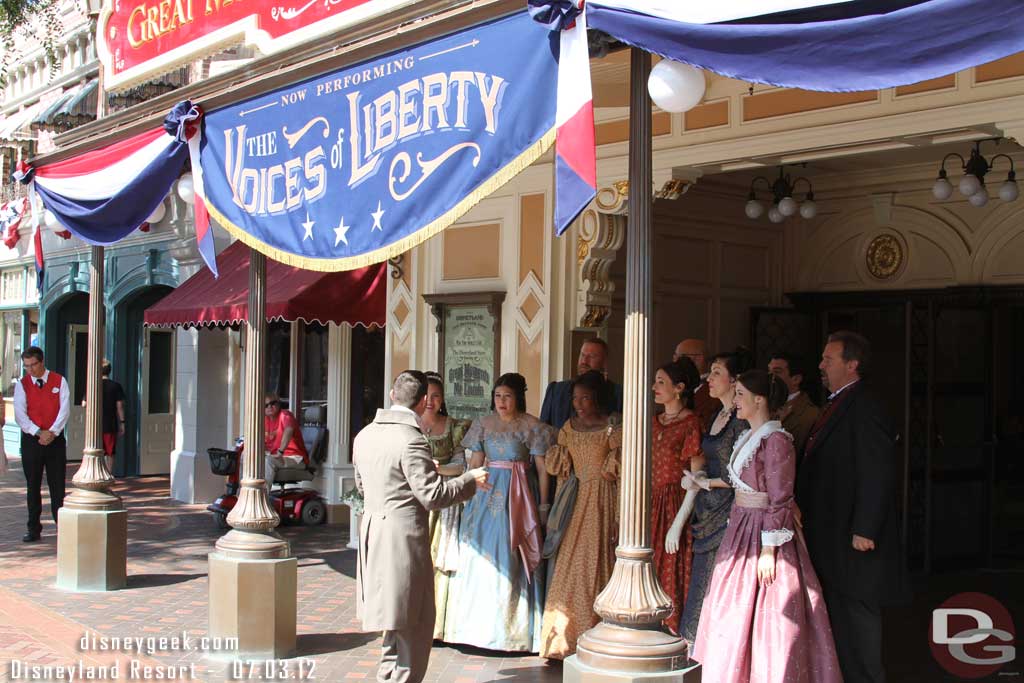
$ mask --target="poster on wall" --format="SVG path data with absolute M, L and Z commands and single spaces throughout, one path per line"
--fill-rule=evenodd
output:
M 474 419 L 490 413 L 491 390 L 498 375 L 500 364 L 500 311 L 504 293 L 491 293 L 478 294 L 428 295 L 423 297 L 432 308 L 439 322 L 439 371 L 445 383 L 445 401 L 449 414 L 459 419 Z

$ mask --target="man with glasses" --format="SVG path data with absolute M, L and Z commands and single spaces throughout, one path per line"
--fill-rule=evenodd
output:
M 701 383 L 694 393 L 694 412 L 698 415 L 705 430 L 709 430 L 716 415 L 722 407 L 720 401 L 711 397 L 706 380 L 707 376 L 706 343 L 700 339 L 686 339 L 678 343 L 673 354 L 673 362 L 677 362 L 683 357 L 687 357 L 692 360 L 700 374 Z
M 51 511 L 55 524 L 64 501 L 66 484 L 66 440 L 63 432 L 69 416 L 70 394 L 68 384 L 62 376 L 45 368 L 43 350 L 32 345 L 21 354 L 25 375 L 14 385 L 15 420 L 21 430 L 21 453 L 23 469 L 27 484 L 28 530 L 22 540 L 26 542 L 38 541 L 41 536 L 41 483 L 45 471 L 50 498 Z
M 271 488 L 278 470 L 288 468 L 304 468 L 308 463 L 308 455 L 298 420 L 291 411 L 281 408 L 281 399 L 275 394 L 267 394 L 265 398 L 265 475 L 268 492 Z

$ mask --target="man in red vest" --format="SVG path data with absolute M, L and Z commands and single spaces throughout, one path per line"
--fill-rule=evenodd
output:
M 15 384 L 14 399 L 16 420 L 21 430 L 21 453 L 23 469 L 27 484 L 28 530 L 22 540 L 26 542 L 38 541 L 41 535 L 41 483 L 45 471 L 50 497 L 52 515 L 56 522 L 65 497 L 66 441 L 63 432 L 69 416 L 70 396 L 68 384 L 62 376 L 45 368 L 43 350 L 33 345 L 22 353 L 23 366 L 26 372 L 21 381 Z

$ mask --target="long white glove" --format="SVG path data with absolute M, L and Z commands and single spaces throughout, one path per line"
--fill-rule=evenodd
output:
M 694 508 L 695 502 L 699 489 L 689 490 L 685 495 L 684 500 L 666 535 L 665 545 L 667 554 L 675 554 L 678 550 L 680 546 L 680 540 L 682 532 Z

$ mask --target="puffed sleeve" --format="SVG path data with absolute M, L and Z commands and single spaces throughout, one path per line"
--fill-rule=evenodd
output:
M 688 429 L 683 441 L 682 447 L 679 456 L 684 463 L 688 463 L 695 457 L 702 456 L 701 441 L 702 433 L 699 425 L 699 421 L 692 421 L 693 427 Z
M 527 438 L 527 445 L 531 456 L 545 456 L 552 444 L 556 443 L 557 436 L 555 431 L 550 425 L 537 421 L 535 425 L 531 428 Z
M 452 437 L 453 451 L 452 456 L 448 464 L 466 466 L 465 450 L 466 448 L 462 443 L 470 426 L 470 422 L 465 420 L 453 420 L 452 427 Z
M 617 480 L 620 476 L 621 455 L 622 441 L 622 425 L 609 425 L 609 436 L 608 441 L 609 451 L 605 458 L 601 473 L 614 475 Z
M 768 508 L 763 518 L 761 536 L 762 546 L 780 546 L 792 540 L 794 535 L 793 496 L 795 477 L 795 453 L 791 438 L 786 432 L 776 432 L 766 438 L 755 456 L 762 460 L 766 491 L 768 495 Z
M 569 445 L 570 437 L 568 432 L 569 426 L 567 422 L 566 425 L 559 431 L 556 444 L 551 446 L 546 454 L 545 465 L 548 474 L 555 476 L 560 479 L 567 478 L 571 472 L 572 464 L 571 455 L 569 449 Z
M 485 434 L 483 425 L 480 418 L 476 418 L 472 423 L 468 430 L 466 430 L 465 434 L 461 441 L 461 446 L 474 452 L 484 452 L 483 442 Z

